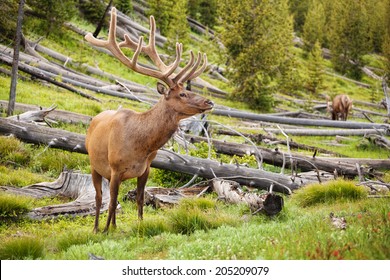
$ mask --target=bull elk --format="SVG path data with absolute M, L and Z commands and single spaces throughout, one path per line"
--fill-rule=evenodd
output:
M 342 121 L 346 121 L 348 116 L 348 115 L 352 109 L 352 101 L 349 97 L 348 95 L 342 94 L 334 97 L 332 101 L 329 100 L 329 97 L 327 97 L 327 103 L 328 111 L 330 111 L 332 116 L 332 120 L 337 120 L 341 119 Z
M 196 61 L 192 51 L 190 51 L 190 60 L 177 74 L 173 74 L 180 62 L 182 53 L 182 44 L 176 43 L 176 59 L 172 64 L 166 65 L 160 58 L 155 46 L 155 22 L 153 16 L 150 17 L 149 43 L 143 46 L 143 37 L 139 38 L 138 42 L 133 41 L 126 33 L 123 41 L 118 44 L 116 40 L 116 9 L 112 7 L 108 39 L 104 40 L 96 39 L 90 33 L 85 36 L 86 40 L 95 46 L 106 48 L 119 60 L 129 68 L 138 73 L 155 78 L 165 83 L 157 82 L 157 90 L 161 97 L 158 102 L 149 111 L 138 113 L 128 109 L 111 110 L 102 112 L 93 118 L 87 132 L 86 141 L 86 147 L 89 156 L 93 183 L 96 191 L 96 208 L 94 232 L 98 232 L 100 210 L 102 203 L 102 176 L 110 181 L 110 199 L 108 211 L 108 217 L 104 232 L 108 231 L 110 224 L 116 228 L 116 213 L 118 190 L 122 181 L 132 178 L 137 178 L 137 195 L 136 199 L 139 219 L 143 219 L 144 188 L 149 174 L 151 162 L 156 156 L 158 149 L 164 145 L 176 131 L 180 120 L 212 109 L 214 105 L 211 101 L 184 89 L 183 84 L 188 80 L 196 78 L 205 70 L 207 62 L 206 54 L 203 55 L 203 64 L 199 68 L 202 56 L 199 52 Z M 156 66 L 158 70 L 139 65 L 137 61 L 140 53 L 146 54 Z M 133 49 L 134 53 L 131 59 L 124 55 L 121 48 Z

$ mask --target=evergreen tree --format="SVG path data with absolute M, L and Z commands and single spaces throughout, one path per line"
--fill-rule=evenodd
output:
M 229 59 L 228 66 L 231 70 L 229 73 L 230 80 L 235 87 L 233 94 L 233 98 L 246 102 L 255 108 L 261 109 L 265 111 L 270 110 L 272 106 L 272 94 L 278 87 L 277 79 L 286 74 L 287 69 L 283 67 L 290 58 L 290 48 L 292 45 L 292 19 L 289 15 L 287 1 L 283 1 L 228 0 L 219 2 L 219 13 L 222 28 L 221 39 L 226 48 Z
M 303 31 L 303 27 L 305 23 L 306 20 L 306 16 L 309 9 L 309 4 L 310 0 L 289 0 L 289 9 L 294 18 L 294 28 L 295 32 L 299 35 Z
M 216 23 L 217 13 L 217 0 L 189 0 L 188 3 L 188 8 L 189 16 L 194 19 L 199 21 L 203 24 L 211 28 L 213 28 Z
M 190 37 L 189 38 L 190 29 L 187 20 L 187 10 L 188 0 L 176 0 L 176 2 L 172 9 L 171 14 L 168 31 L 167 32 L 167 36 L 168 40 L 167 44 L 166 44 L 168 48 L 174 47 L 176 42 L 181 42 L 184 46 L 188 44 Z
M 114 3 L 115 7 L 120 11 L 125 14 L 130 15 L 133 10 L 132 1 L 130 0 L 116 0 Z
M 168 32 L 172 15 L 172 11 L 175 5 L 175 2 L 170 0 L 150 0 L 148 1 L 149 7 L 147 13 L 149 16 L 152 15 L 154 16 L 156 23 L 156 27 L 160 32 L 162 35 L 166 36 Z
M 303 37 L 305 45 L 305 49 L 310 52 L 314 46 L 317 41 L 321 46 L 324 41 L 325 25 L 326 16 L 325 15 L 324 7 L 321 0 L 311 0 L 309 8 L 306 18 L 305 23 L 303 27 Z
M 360 68 L 363 64 L 362 57 L 371 50 L 371 48 L 368 24 L 368 17 L 365 5 L 363 1 L 349 0 L 343 0 L 341 1 L 335 2 L 330 21 L 329 43 L 332 54 L 332 61 L 336 70 L 351 75 L 353 78 L 360 79 L 362 74 Z
M 33 28 L 35 28 L 35 32 L 46 35 L 47 36 L 52 33 L 60 33 L 64 22 L 72 18 L 76 13 L 75 4 L 76 4 L 75 0 L 64 0 L 60 1 L 52 0 L 27 0 L 25 5 L 31 8 L 31 10 L 26 10 L 26 18 Z M 36 17 L 40 19 L 37 24 L 34 20 Z
M 309 55 L 308 64 L 308 72 L 309 76 L 307 82 L 307 86 L 310 92 L 314 93 L 314 94 L 318 92 L 318 89 L 320 89 L 322 85 L 323 81 L 323 77 L 324 71 L 322 64 L 323 63 L 322 52 L 321 47 L 318 41 L 314 44 L 314 45 Z
M 0 2 L 0 10 L 1 10 L 3 14 L 0 18 L 0 42 L 6 42 L 6 44 L 12 41 L 12 39 L 15 35 L 16 26 L 16 22 L 18 7 L 18 2 L 13 0 L 5 0 Z

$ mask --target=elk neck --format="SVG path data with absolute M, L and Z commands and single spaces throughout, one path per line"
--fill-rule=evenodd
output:
M 171 108 L 166 102 L 164 97 L 161 97 L 158 103 L 153 106 L 150 110 L 143 113 L 144 119 L 144 124 L 148 131 L 148 136 L 145 144 L 152 150 L 161 148 L 171 137 L 177 130 L 180 119 L 180 115 Z

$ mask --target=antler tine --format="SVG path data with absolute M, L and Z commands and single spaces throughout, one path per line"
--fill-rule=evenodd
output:
M 207 56 L 205 52 L 203 55 L 203 63 L 201 67 L 186 80 L 190 80 L 194 79 L 199 76 L 199 75 L 203 73 L 207 66 Z
M 194 55 L 191 49 L 190 54 L 190 60 L 180 72 L 173 78 L 173 82 L 176 84 L 180 83 L 180 81 L 185 74 L 192 65 L 193 65 L 194 61 Z
M 190 77 L 194 76 L 194 74 L 196 71 L 201 61 L 201 53 L 199 52 L 198 51 L 198 55 L 194 65 L 190 64 L 186 64 L 192 66 L 188 73 L 187 71 L 188 70 L 184 68 L 178 75 L 181 74 L 181 75 L 182 76 L 177 79 L 178 83 L 183 83 L 188 80 L 189 80 Z M 199 75 L 201 72 L 198 74 Z M 197 72 L 199 72 L 198 70 Z M 176 77 L 175 78 L 176 80 Z

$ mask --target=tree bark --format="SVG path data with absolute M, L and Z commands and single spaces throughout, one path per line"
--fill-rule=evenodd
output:
M 14 44 L 14 49 L 12 65 L 12 70 L 10 90 L 9 101 L 8 112 L 8 116 L 11 116 L 13 114 L 16 97 L 16 91 L 18 71 L 19 57 L 19 52 L 22 35 L 22 30 L 23 12 L 25 1 L 26 0 L 20 0 L 18 10 L 17 22 L 16 33 Z

